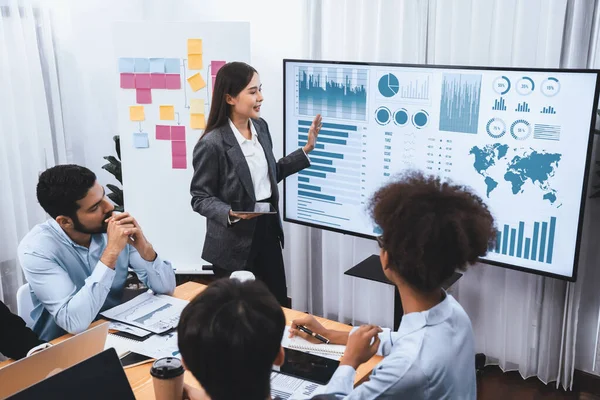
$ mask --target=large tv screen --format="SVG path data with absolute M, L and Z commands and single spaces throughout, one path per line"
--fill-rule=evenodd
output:
M 309 154 L 312 166 L 286 179 L 284 186 L 284 220 L 361 237 L 373 238 L 381 232 L 368 215 L 367 205 L 374 192 L 397 174 L 405 170 L 420 170 L 470 187 L 484 199 L 495 218 L 498 230 L 496 241 L 483 261 L 495 265 L 571 280 L 576 280 L 576 270 L 598 89 L 598 71 L 458 67 L 294 60 L 284 60 L 284 149 L 286 153 L 305 144 L 310 123 L 316 114 L 323 115 L 323 124 L 315 150 Z

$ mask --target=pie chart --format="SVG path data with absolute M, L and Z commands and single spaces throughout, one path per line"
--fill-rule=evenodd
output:
M 392 97 L 398 93 L 400 87 L 398 78 L 392 73 L 384 74 L 380 79 L 378 83 L 378 88 L 380 93 L 385 97 Z

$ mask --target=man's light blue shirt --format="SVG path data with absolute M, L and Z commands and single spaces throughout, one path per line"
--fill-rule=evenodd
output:
M 337 398 L 353 400 L 384 399 L 476 399 L 476 385 L 474 339 L 470 320 L 463 308 L 451 295 L 447 295 L 443 301 L 427 311 L 410 313 L 403 316 L 398 332 L 386 329 L 379 335 L 381 342 L 378 354 L 386 357 L 374 369 L 368 381 L 353 389 L 353 385 L 356 372 L 352 367 L 345 365 L 338 368 L 327 386 L 326 393 L 335 394 Z
M 51 340 L 67 332 L 76 333 L 84 331 L 101 311 L 118 305 L 122 297 L 129 267 L 133 269 L 141 281 L 156 293 L 171 294 L 175 287 L 175 274 L 169 261 L 162 261 L 158 256 L 153 262 L 145 261 L 134 247 L 127 245 L 118 258 L 114 270 L 99 261 L 107 245 L 107 234 L 92 234 L 89 248 L 81 246 L 72 241 L 54 219 L 37 225 L 23 238 L 18 249 L 19 260 L 31 289 L 34 308 L 31 314 L 34 324 L 33 331 L 43 340 Z

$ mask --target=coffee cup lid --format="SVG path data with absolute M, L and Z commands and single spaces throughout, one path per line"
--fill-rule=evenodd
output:
M 154 377 L 160 379 L 170 379 L 178 376 L 184 373 L 184 368 L 181 360 L 175 357 L 165 357 L 155 361 L 149 373 Z

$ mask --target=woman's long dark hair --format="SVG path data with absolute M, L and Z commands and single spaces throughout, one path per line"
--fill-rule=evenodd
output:
M 226 94 L 235 97 L 248 85 L 257 71 L 251 66 L 242 62 L 230 62 L 221 67 L 217 74 L 214 87 L 210 111 L 206 127 L 204 134 L 226 124 L 230 114 L 230 110 L 231 106 L 226 102 Z

